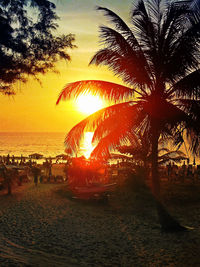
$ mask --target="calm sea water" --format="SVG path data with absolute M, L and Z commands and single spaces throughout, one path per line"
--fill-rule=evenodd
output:
M 63 154 L 65 149 L 64 145 L 64 141 L 66 134 L 67 133 L 15 133 L 11 132 L 13 133 L 0 133 L 0 155 L 6 155 L 8 154 L 18 156 L 27 156 L 33 153 L 39 153 L 44 155 L 45 156 L 55 156 L 59 154 Z

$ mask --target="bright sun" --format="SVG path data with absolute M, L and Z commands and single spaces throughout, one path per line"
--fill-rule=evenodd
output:
M 76 105 L 79 111 L 88 115 L 93 113 L 103 108 L 103 101 L 99 96 L 95 96 L 91 94 L 83 94 L 79 96 L 76 101 Z

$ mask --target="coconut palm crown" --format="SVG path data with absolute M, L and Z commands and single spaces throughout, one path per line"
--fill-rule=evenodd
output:
M 96 157 L 108 155 L 109 151 L 123 143 L 137 144 L 137 134 L 147 135 L 150 141 L 152 156 L 152 183 L 154 195 L 159 195 L 160 187 L 158 173 L 158 141 L 161 136 L 172 135 L 178 144 L 187 136 L 193 153 L 199 150 L 199 129 L 198 114 L 200 114 L 200 67 L 199 63 L 200 55 L 200 18 L 185 0 L 183 3 L 164 0 L 139 0 L 133 7 L 130 15 L 131 23 L 130 27 L 114 12 L 104 7 L 97 7 L 97 10 L 102 11 L 109 19 L 114 27 L 100 26 L 100 37 L 103 47 L 94 55 L 89 64 L 105 65 L 117 76 L 121 78 L 123 85 L 112 83 L 107 81 L 91 80 L 79 81 L 67 84 L 62 91 L 57 101 L 57 105 L 60 100 L 75 98 L 88 91 L 99 95 L 105 99 L 114 101 L 114 104 L 91 115 L 72 128 L 65 138 L 66 150 L 73 152 L 78 150 L 81 139 L 85 130 L 94 130 L 93 142 L 99 142 L 91 155 Z

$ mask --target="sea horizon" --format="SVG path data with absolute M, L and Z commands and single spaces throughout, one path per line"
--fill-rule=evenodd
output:
M 8 134 L 13 133 L 63 133 L 67 134 L 67 132 L 57 131 L 0 131 L 0 135 L 2 132 L 3 134 L 10 133 Z
M 61 154 L 65 153 L 65 148 L 64 141 L 67 134 L 66 132 L 0 132 L 0 156 L 6 156 L 8 155 L 17 157 L 22 156 L 27 157 L 34 153 L 38 153 L 43 155 L 43 157 L 54 157 Z M 91 145 L 88 144 L 88 139 L 87 142 L 82 144 L 80 148 L 79 155 L 88 154 L 87 149 L 88 145 L 91 153 Z
M 55 156 L 64 153 L 65 148 L 64 145 L 64 140 L 67 133 L 61 132 L 0 132 L 0 156 L 7 155 L 22 156 L 28 156 L 34 153 L 39 153 L 46 157 L 51 156 Z

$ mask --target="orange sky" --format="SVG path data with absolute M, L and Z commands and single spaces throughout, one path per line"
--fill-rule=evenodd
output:
M 98 79 L 122 83 L 121 81 L 114 77 L 112 72 L 108 71 L 105 67 L 88 66 L 89 61 L 94 54 L 100 47 L 98 43 L 98 28 L 100 24 L 108 25 L 107 19 L 99 12 L 94 9 L 97 4 L 111 9 L 120 15 L 123 19 L 128 20 L 128 15 L 130 11 L 132 1 L 124 0 L 123 1 L 117 0 L 100 1 L 96 0 L 55 0 L 57 7 L 57 13 L 60 17 L 59 26 L 59 33 L 73 33 L 77 36 L 75 43 L 79 48 L 69 51 L 72 60 L 66 64 L 66 62 L 60 62 L 56 65 L 61 74 L 49 73 L 41 77 L 42 86 L 36 81 L 31 79 L 25 84 L 16 83 L 17 94 L 14 98 L 0 95 L 0 103 L 1 107 L 0 120 L 0 132 L 7 132 L 67 132 L 78 122 L 86 116 L 78 111 L 72 101 L 70 102 L 61 102 L 57 107 L 55 104 L 58 96 L 63 87 L 66 83 L 79 80 L 94 79 Z

